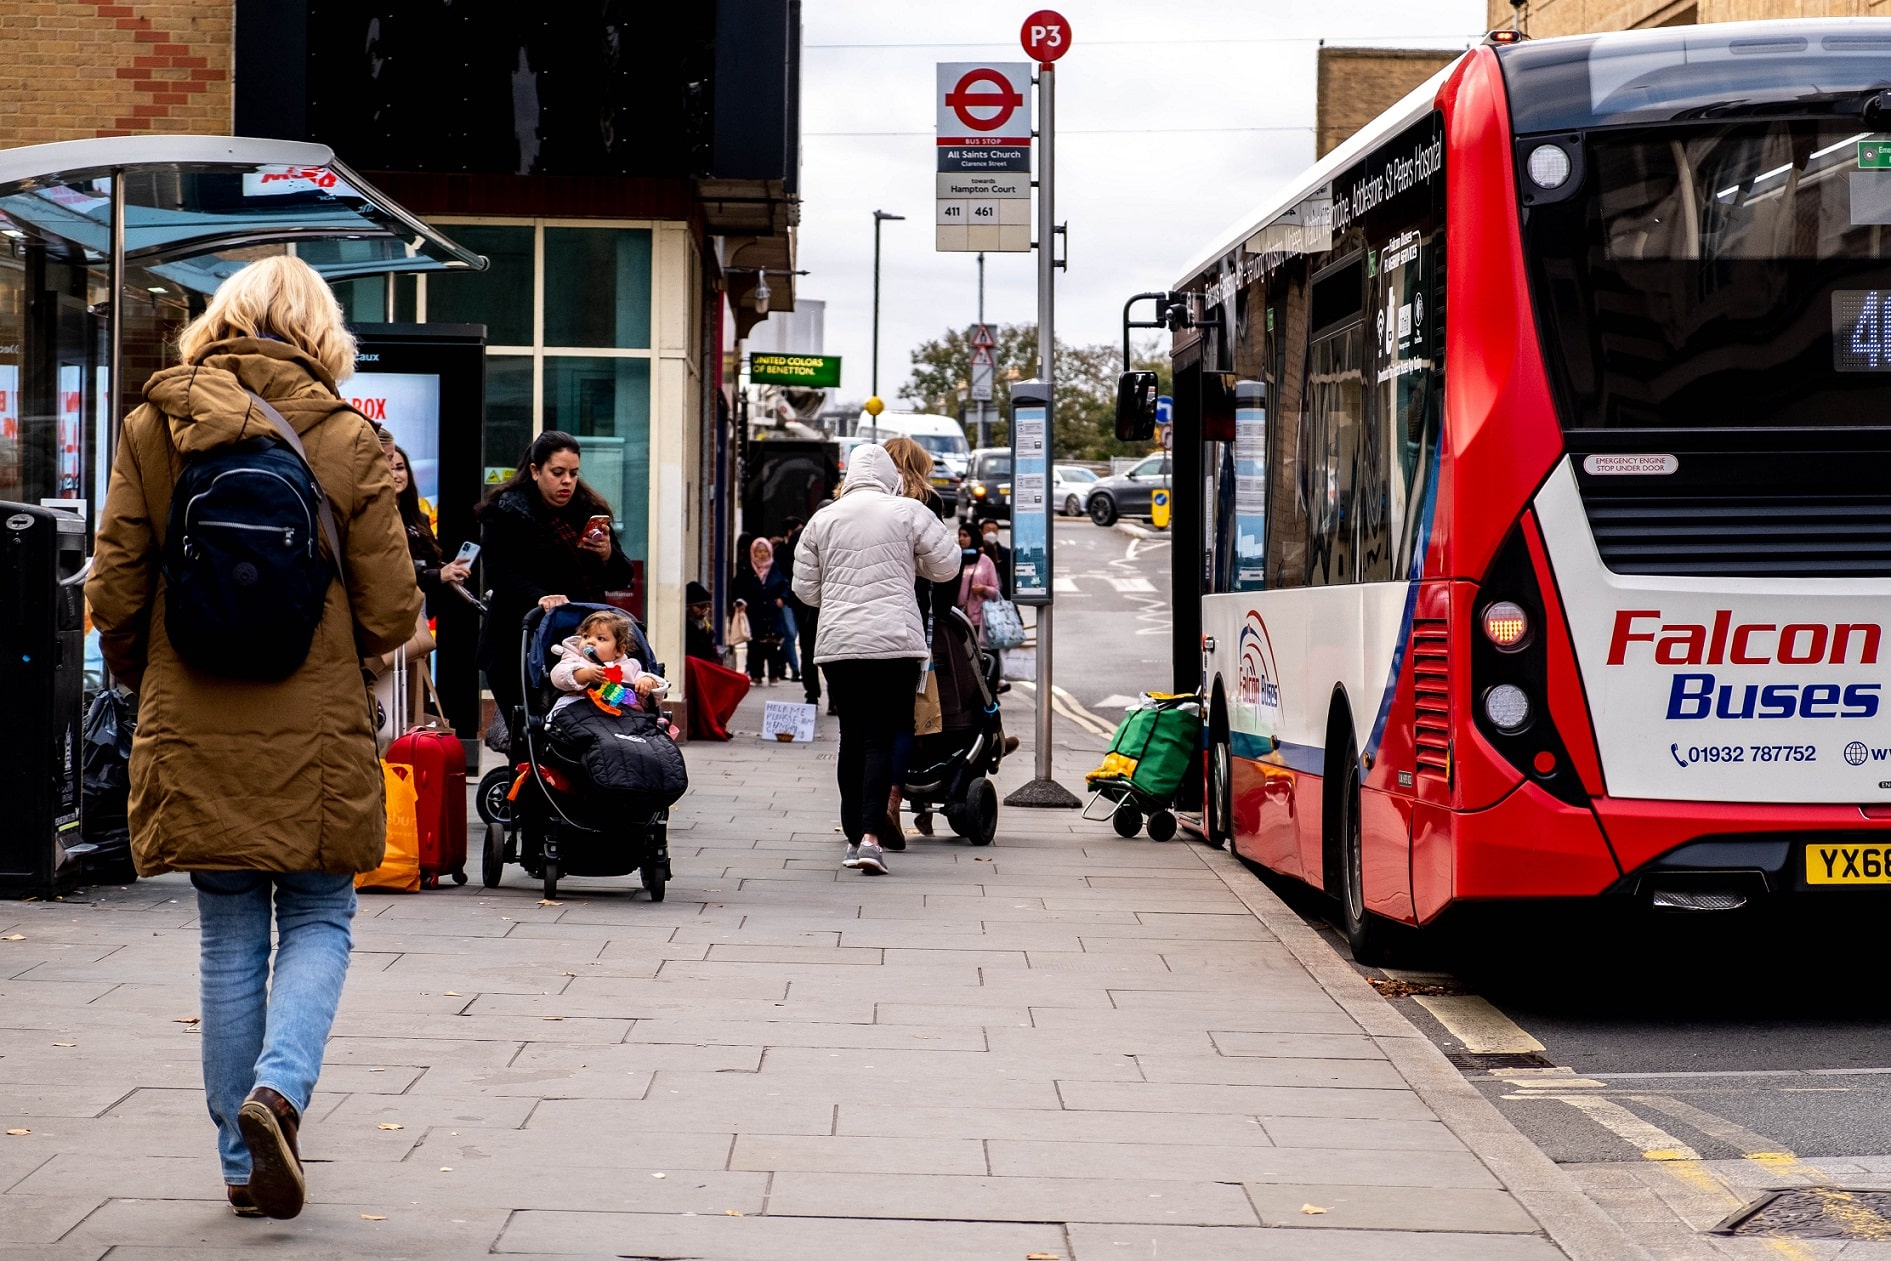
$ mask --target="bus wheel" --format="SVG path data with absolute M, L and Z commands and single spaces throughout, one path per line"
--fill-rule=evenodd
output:
M 1211 848 L 1231 848 L 1233 837 L 1232 812 L 1231 758 L 1228 738 L 1224 734 L 1210 742 L 1204 838 Z
M 1340 800 L 1340 837 L 1343 845 L 1340 902 L 1343 925 L 1355 962 L 1370 966 L 1386 961 L 1390 925 L 1366 909 L 1363 888 L 1363 853 L 1360 813 L 1360 778 L 1358 762 L 1355 756 L 1349 760 Z

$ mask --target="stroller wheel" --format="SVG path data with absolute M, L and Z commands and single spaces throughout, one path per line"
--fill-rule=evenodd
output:
M 641 869 L 641 881 L 649 900 L 653 902 L 661 902 L 665 901 L 667 880 L 664 868 L 667 864 L 660 865 L 653 863 Z
M 508 821 L 512 804 L 507 795 L 516 776 L 515 772 L 508 767 L 502 766 L 489 771 L 481 780 L 476 791 L 475 804 L 480 818 L 488 824 L 503 824 Z
M 488 823 L 482 857 L 482 883 L 485 888 L 497 888 L 501 883 L 505 863 L 504 852 L 504 831 L 498 823 Z
M 547 901 L 555 901 L 557 898 L 560 869 L 558 861 L 552 858 L 547 858 L 542 866 L 543 896 Z
M 1173 838 L 1176 833 L 1178 824 L 1174 812 L 1163 810 L 1149 816 L 1147 823 L 1147 831 L 1151 839 L 1160 842 L 1165 842 Z
M 1117 834 L 1126 839 L 1135 837 L 1142 828 L 1142 819 L 1140 814 L 1132 803 L 1126 800 L 1119 804 L 1111 816 L 1112 825 Z
M 989 780 L 981 777 L 968 786 L 962 819 L 967 826 L 962 834 L 975 846 L 989 846 L 995 837 L 998 809 L 997 793 Z

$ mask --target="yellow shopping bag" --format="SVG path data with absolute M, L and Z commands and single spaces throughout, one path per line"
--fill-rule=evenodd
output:
M 386 846 L 383 864 L 371 872 L 356 874 L 355 883 L 358 889 L 411 893 L 419 891 L 420 885 L 419 843 L 417 821 L 417 791 L 411 781 L 412 767 L 383 761 L 382 765 L 385 792 Z

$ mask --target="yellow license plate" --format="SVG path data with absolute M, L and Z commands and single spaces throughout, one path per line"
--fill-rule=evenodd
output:
M 1814 843 L 1806 846 L 1806 880 L 1809 885 L 1891 885 L 1891 845 L 1822 844 Z

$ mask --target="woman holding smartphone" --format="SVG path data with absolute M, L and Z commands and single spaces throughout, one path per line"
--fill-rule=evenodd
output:
M 568 433 L 548 429 L 532 442 L 511 479 L 491 492 L 478 509 L 486 581 L 492 592 L 478 656 L 502 718 L 522 702 L 519 659 L 522 620 L 534 605 L 548 609 L 567 602 L 603 603 L 606 592 L 631 586 L 633 567 L 617 543 L 608 503 L 580 479 L 581 444 Z
M 456 557 L 452 562 L 445 561 L 438 545 L 429 516 L 419 497 L 407 453 L 396 445 L 389 462 L 398 507 L 410 555 L 415 566 L 417 583 L 427 599 L 429 616 L 435 612 L 434 597 L 441 592 L 443 583 L 462 584 L 471 573 L 471 563 Z

